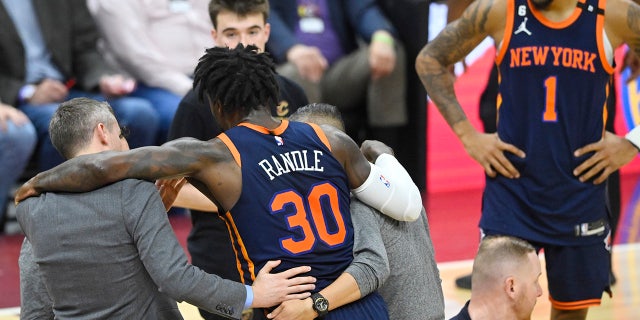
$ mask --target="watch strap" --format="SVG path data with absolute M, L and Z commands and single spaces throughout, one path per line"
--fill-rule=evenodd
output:
M 316 318 L 321 318 L 325 316 L 328 312 L 329 307 L 329 303 L 327 299 L 323 297 L 320 293 L 313 293 L 311 296 L 312 304 L 312 308 L 318 313 L 318 317 Z

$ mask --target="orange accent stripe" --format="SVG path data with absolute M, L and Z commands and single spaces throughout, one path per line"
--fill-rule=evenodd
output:
M 496 44 L 500 49 L 497 54 L 496 58 L 496 62 L 499 67 L 507 51 L 513 31 L 514 18 L 515 10 L 515 0 L 507 0 L 507 4 L 506 21 L 504 33 L 503 38 L 501 44 Z
M 249 257 L 248 253 L 236 226 L 234 222 L 233 217 L 229 211 L 225 215 L 228 229 L 230 234 L 230 238 L 232 241 L 232 243 L 235 238 L 237 241 L 237 245 L 241 250 L 242 258 L 246 261 L 248 269 L 249 274 L 252 282 L 255 281 L 256 276 L 255 271 L 255 266 L 253 262 Z M 236 251 L 236 245 L 232 245 L 236 256 L 237 267 L 241 278 L 244 284 L 244 273 L 242 269 L 242 265 L 238 251 Z
M 286 129 L 288 126 L 288 120 L 287 120 L 282 119 L 280 124 L 275 129 L 271 130 L 265 127 L 250 123 L 246 122 L 241 122 L 243 123 L 238 124 L 238 126 L 243 126 L 251 129 L 258 132 L 265 134 L 281 135 Z
M 232 154 L 235 160 L 239 167 L 242 167 L 241 161 L 240 154 L 235 145 L 225 133 L 218 134 L 218 138 L 225 144 Z
M 557 301 L 550 297 L 548 297 L 553 307 L 559 310 L 576 310 L 583 309 L 595 306 L 599 306 L 601 303 L 601 299 L 591 299 L 569 302 L 563 302 Z
M 330 143 L 324 132 L 317 124 L 311 123 L 306 123 L 308 124 L 312 127 L 320 139 L 327 147 L 331 152 L 332 149 Z
M 272 131 L 273 134 L 276 135 L 281 135 L 288 127 L 289 122 L 290 121 L 282 119 L 284 120 L 281 120 L 281 124 L 273 130 Z
M 612 76 L 610 80 L 607 84 L 605 88 L 606 92 L 606 98 L 603 105 L 603 124 L 602 137 L 604 137 L 606 129 L 606 124 L 608 117 L 608 112 L 607 105 L 608 97 L 610 93 L 610 90 L 612 81 L 614 81 Z
M 533 15 L 544 25 L 550 28 L 557 29 L 565 28 L 570 25 L 577 20 L 581 13 L 582 9 L 576 6 L 571 16 L 563 21 L 559 22 L 555 22 L 548 19 L 540 12 L 536 10 L 534 6 L 532 5 L 531 0 L 527 0 L 530 9 Z M 579 0 L 578 2 L 582 3 L 586 3 L 586 0 Z
M 496 100 L 496 110 L 499 111 L 502 103 L 502 96 L 500 92 L 499 91 Z M 501 75 L 499 67 L 498 70 L 498 87 L 501 83 Z M 499 112 L 497 112 L 496 117 L 496 123 L 498 122 L 499 116 L 498 118 Z
M 225 223 L 227 227 L 227 229 L 229 233 L 229 238 L 232 244 L 232 248 L 234 252 L 234 256 L 236 257 L 236 266 L 239 273 L 240 279 L 240 281 L 244 284 L 245 284 L 244 277 L 244 273 L 238 252 L 234 243 L 234 238 L 231 225 L 229 223 L 227 219 L 231 219 L 231 215 L 228 211 L 225 215 L 226 219 L 221 217 L 221 218 Z
M 610 74 L 614 74 L 614 68 L 607 59 L 606 52 L 604 44 L 604 15 L 598 14 L 596 18 L 597 19 L 596 26 L 596 35 L 597 45 L 601 63 L 606 72 Z M 606 4 L 606 0 L 598 0 L 598 7 L 604 11 Z

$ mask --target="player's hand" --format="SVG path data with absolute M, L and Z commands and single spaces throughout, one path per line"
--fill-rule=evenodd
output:
M 360 148 L 361 151 L 368 161 L 374 163 L 378 156 L 384 153 L 394 155 L 393 149 L 382 142 L 375 140 L 365 140 L 362 144 Z
M 460 137 L 464 147 L 468 154 L 482 166 L 489 177 L 495 177 L 498 173 L 508 178 L 520 178 L 520 173 L 506 157 L 504 152 L 509 152 L 521 158 L 526 156 L 524 152 L 513 145 L 501 141 L 496 133 L 489 134 L 485 133 L 481 133 L 473 129 L 472 131 Z
M 300 300 L 289 300 L 282 303 L 277 308 L 267 315 L 267 319 L 284 320 L 311 320 L 315 318 L 317 314 L 312 307 L 312 302 L 310 298 Z
M 388 42 L 377 40 L 375 34 L 369 46 L 369 62 L 371 73 L 371 78 L 374 80 L 387 76 L 393 71 L 396 63 L 396 53 L 392 42 Z M 375 33 L 385 33 L 381 38 L 388 39 L 393 39 L 389 33 L 385 31 L 378 31 Z
M 574 156 L 578 157 L 591 152 L 594 154 L 582 163 L 574 170 L 573 174 L 578 177 L 580 181 L 584 182 L 592 178 L 598 176 L 593 181 L 594 184 L 599 184 L 606 181 L 607 177 L 615 171 L 632 160 L 638 154 L 638 150 L 631 142 L 624 138 L 616 135 L 607 131 L 602 139 L 597 142 L 589 144 L 575 151 Z
M 166 210 L 169 211 L 176 199 L 180 191 L 187 181 L 183 176 L 182 178 L 170 179 L 166 179 L 156 180 L 155 184 L 160 194 L 161 198 Z
M 66 86 L 60 81 L 52 79 L 45 79 L 37 85 L 34 93 L 32 97 L 28 101 L 30 104 L 37 105 L 53 103 L 61 102 L 66 98 L 68 94 L 68 90 Z
M 269 273 L 282 262 L 279 260 L 276 261 L 268 261 L 265 265 L 259 272 L 252 286 L 254 295 L 254 299 L 251 307 L 256 308 L 262 308 L 271 307 L 281 303 L 287 300 L 308 298 L 311 294 L 310 291 L 315 288 L 316 278 L 309 276 L 297 276 L 310 271 L 312 267 L 304 266 L 289 269 L 278 273 Z
M 298 44 L 293 46 L 287 53 L 287 60 L 296 66 L 301 77 L 308 80 L 316 83 L 320 81 L 325 71 L 328 67 L 328 62 L 317 47 L 302 45 Z
M 34 177 L 25 183 L 20 187 L 18 189 L 15 194 L 14 199 L 16 205 L 20 202 L 29 197 L 38 196 L 40 195 L 40 192 L 35 189 L 34 184 L 34 179 L 37 177 Z

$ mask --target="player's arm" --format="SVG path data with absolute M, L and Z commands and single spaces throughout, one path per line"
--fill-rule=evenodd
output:
M 466 9 L 461 17 L 445 27 L 440 34 L 424 47 L 416 59 L 416 70 L 429 95 L 447 122 L 460 137 L 462 128 L 456 130 L 461 122 L 466 121 L 466 117 L 455 94 L 454 87 L 454 77 L 448 72 L 448 67 L 461 60 L 477 46 L 488 34 L 485 30 L 483 19 L 491 8 L 488 1 L 481 0 L 473 3 Z
M 500 43 L 505 24 L 504 19 L 506 12 L 506 1 L 479 0 L 471 3 L 460 18 L 447 25 L 441 33 L 423 48 L 416 59 L 416 70 L 430 97 L 437 107 L 439 111 L 462 143 L 468 154 L 481 165 L 489 176 L 493 177 L 498 173 L 511 178 L 518 177 L 519 173 L 507 159 L 504 155 L 505 151 L 524 157 L 524 153 L 513 145 L 502 142 L 495 134 L 483 134 L 477 131 L 470 123 L 461 107 L 454 90 L 454 77 L 449 71 L 450 66 L 463 59 L 483 40 L 488 36 L 494 37 L 495 43 Z
M 328 301 L 329 311 L 333 310 L 363 297 L 378 289 L 387 278 L 390 272 L 387 254 L 381 234 L 381 225 L 383 217 L 371 208 L 354 198 L 350 206 L 354 230 L 354 260 L 341 276 L 319 293 Z M 313 310 L 311 297 L 300 301 L 286 301 L 267 316 L 271 319 L 313 319 L 319 315 Z
M 582 147 L 575 151 L 574 155 L 577 157 L 591 153 L 593 154 L 572 172 L 583 182 L 593 179 L 593 183 L 598 184 L 604 182 L 610 174 L 629 162 L 637 155 L 640 147 L 640 126 L 637 126 L 623 138 L 607 131 L 600 140 Z M 640 54 L 640 6 L 632 0 L 612 0 L 607 2 L 605 21 L 605 30 L 614 49 L 625 42 L 636 55 Z
M 185 138 L 168 142 L 161 147 L 154 146 L 138 148 L 124 152 L 115 152 L 111 151 L 75 157 L 52 169 L 39 173 L 22 186 L 17 192 L 15 199 L 18 202 L 29 196 L 34 196 L 47 191 L 70 192 L 83 192 L 93 190 L 111 183 L 128 178 L 141 179 L 151 181 L 162 178 L 168 178 L 189 175 L 196 175 L 205 165 L 219 161 L 228 161 L 229 155 L 225 153 L 226 147 L 218 140 L 205 142 L 190 138 Z
M 197 210 L 205 212 L 217 212 L 218 210 L 216 205 L 211 200 L 192 185 L 184 178 L 170 179 L 162 179 L 156 181 L 156 186 L 158 189 L 163 202 L 167 211 L 172 207 L 179 207 Z
M 360 298 L 360 292 L 354 278 L 349 273 L 342 273 L 333 283 L 319 292 L 328 302 L 328 312 Z M 267 315 L 267 319 L 284 320 L 310 320 L 318 318 L 319 314 L 313 309 L 313 302 L 312 297 L 300 300 L 288 300 L 283 302 L 275 309 Z
M 385 245 L 382 236 L 382 230 L 385 218 L 377 211 L 356 199 L 352 199 L 350 207 L 351 211 L 352 221 L 354 228 L 354 247 L 353 245 L 354 258 L 352 262 L 344 272 L 350 274 L 354 279 L 359 290 L 358 298 L 369 294 L 381 287 L 388 277 L 390 273 L 390 269 L 388 257 Z M 343 301 L 338 301 L 329 299 L 330 304 L 336 304 L 336 307 L 348 303 Z
M 375 159 L 376 163 L 372 164 L 367 160 L 353 140 L 343 132 L 329 125 L 323 125 L 322 127 L 332 148 L 332 153 L 342 164 L 346 172 L 350 187 L 357 198 L 391 218 L 402 221 L 413 221 L 417 219 L 422 207 L 422 200 L 419 190 L 402 165 L 390 154 L 384 154 Z

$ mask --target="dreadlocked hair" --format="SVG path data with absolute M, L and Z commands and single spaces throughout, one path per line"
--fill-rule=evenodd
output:
M 194 86 L 201 101 L 206 101 L 205 97 L 209 98 L 210 102 L 215 105 L 221 105 L 224 112 L 232 112 L 241 111 L 245 116 L 253 109 L 257 109 L 262 106 L 272 108 L 277 105 L 279 89 L 275 77 L 274 65 L 267 53 L 259 53 L 259 49 L 252 45 L 244 46 L 240 43 L 234 50 L 224 47 L 215 47 L 207 49 L 205 53 L 200 59 L 194 74 Z

